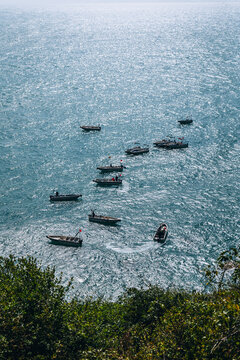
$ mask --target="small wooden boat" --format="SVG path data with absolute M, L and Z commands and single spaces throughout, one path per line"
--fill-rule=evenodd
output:
M 112 172 L 116 171 L 119 172 L 123 171 L 124 167 L 125 169 L 126 167 L 122 165 L 111 165 L 107 166 L 100 166 L 96 168 L 102 172 Z
M 100 131 L 101 130 L 101 126 L 81 126 L 79 127 L 86 131 Z
M 83 241 L 81 238 L 74 236 L 76 237 L 67 236 L 51 235 L 47 235 L 46 237 L 51 240 L 52 243 L 56 245 L 72 246 L 77 247 L 81 246 Z
M 92 181 L 96 183 L 99 185 L 106 186 L 117 186 L 122 184 L 122 180 L 118 178 L 116 180 L 116 176 L 115 178 L 107 179 L 106 178 L 100 179 L 96 179 Z
M 156 147 L 164 148 L 169 144 L 175 141 L 168 139 L 162 139 L 164 140 L 157 141 L 153 143 Z
M 165 149 L 177 149 L 186 148 L 188 147 L 188 143 L 178 142 L 172 142 L 174 143 L 170 143 L 165 146 Z
M 94 222 L 95 222 L 106 225 L 116 225 L 118 221 L 119 223 L 121 220 L 121 219 L 108 216 L 96 215 L 93 211 L 92 213 L 88 215 L 89 221 Z
M 165 242 L 168 234 L 168 227 L 166 223 L 161 223 L 159 227 L 156 232 L 154 237 L 153 240 L 156 241 L 163 243 Z
M 125 152 L 126 154 L 130 154 L 132 151 L 141 149 L 141 147 L 139 146 L 135 146 L 135 147 L 127 149 Z
M 82 195 L 80 194 L 72 194 L 62 195 L 58 194 L 58 192 L 54 195 L 50 195 L 50 201 L 71 201 L 76 200 L 80 197 L 82 197 Z
M 183 120 L 178 120 L 178 121 L 181 125 L 190 124 L 194 121 L 190 118 L 187 118 Z
M 148 153 L 149 152 L 149 148 L 142 148 L 139 146 L 135 147 L 130 149 L 128 149 L 124 152 L 129 155 L 137 155 L 145 153 Z

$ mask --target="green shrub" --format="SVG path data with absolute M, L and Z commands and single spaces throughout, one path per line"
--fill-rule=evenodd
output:
M 189 292 L 180 289 L 164 290 L 154 286 L 144 289 L 131 288 L 115 302 L 89 299 L 82 300 L 75 298 L 68 302 L 66 298 L 71 282 L 65 287 L 61 285 L 61 276 L 57 278 L 54 270 L 48 267 L 44 269 L 32 257 L 16 259 L 16 257 L 0 258 L 0 360 L 44 360 L 48 359 L 65 360 L 160 360 L 192 360 L 240 360 L 240 272 L 239 249 L 231 249 L 219 256 L 215 267 L 207 267 L 206 277 L 211 290 L 205 293 Z

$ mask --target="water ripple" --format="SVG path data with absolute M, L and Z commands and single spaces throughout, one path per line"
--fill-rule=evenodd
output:
M 120 8 L 116 5 L 75 8 L 75 12 L 66 9 L 47 11 L 34 10 L 24 11 L 4 10 L 0 16 L 1 41 L 0 64 L 3 70 L 1 75 L 0 172 L 1 185 L 0 244 L 1 255 L 34 256 L 45 266 L 55 266 L 58 274 L 63 273 L 64 283 L 74 276 L 75 291 L 82 296 L 99 296 L 116 297 L 129 286 L 147 286 L 151 283 L 165 287 L 176 286 L 202 289 L 202 267 L 212 262 L 221 251 L 239 243 L 239 85 L 239 40 L 235 35 L 239 27 L 240 7 L 236 4 L 200 4 L 164 4 L 140 5 L 137 9 L 128 3 Z M 102 164 L 119 163 L 121 159 L 127 168 L 122 174 L 122 187 L 109 189 L 96 186 L 92 180 L 103 175 L 98 173 L 96 167 Z M 46 238 L 47 233 L 75 234 L 78 228 L 82 228 L 83 246 L 77 249 L 53 246 Z M 172 151 L 154 148 L 152 143 L 169 135 L 183 138 L 190 143 L 187 149 Z M 97 212 L 122 218 L 121 226 L 109 227 L 88 222 L 88 213 L 93 207 Z M 55 204 L 49 202 L 49 194 L 55 190 L 65 193 L 82 193 L 82 199 L 76 202 Z M 154 242 L 152 237 L 161 221 L 167 221 L 170 234 L 165 245 Z M 126 156 L 125 150 L 137 144 L 150 146 L 150 153 L 137 157 Z M 84 124 L 101 124 L 102 130 L 98 133 L 84 133 L 79 126 Z M 191 126 L 180 126 L 176 121 L 191 114 L 194 120 Z

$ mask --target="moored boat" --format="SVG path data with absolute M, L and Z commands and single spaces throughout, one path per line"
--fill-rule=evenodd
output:
M 117 177 L 117 180 L 116 177 L 112 177 L 114 178 L 106 178 L 100 179 L 98 178 L 93 180 L 93 182 L 97 183 L 98 185 L 109 186 L 117 186 L 122 184 L 122 180 Z
M 156 241 L 163 243 L 165 242 L 168 234 L 168 225 L 165 223 L 161 223 L 156 232 L 154 236 L 153 240 Z
M 175 141 L 168 139 L 162 139 L 164 140 L 157 141 L 153 143 L 156 147 L 164 148 L 169 144 L 173 143 Z
M 58 193 L 57 191 L 55 195 L 50 195 L 50 201 L 71 201 L 76 200 L 80 197 L 82 197 L 82 195 L 80 194 L 70 194 L 62 195 L 58 194 Z
M 126 167 L 122 165 L 114 165 L 110 164 L 109 166 L 100 166 L 96 168 L 102 172 L 115 172 L 115 171 L 119 172 L 124 171 L 122 170 L 126 168 Z
M 74 237 L 70 236 L 56 235 L 47 235 L 46 237 L 51 240 L 52 243 L 56 245 L 60 245 L 69 246 L 78 247 L 82 245 L 82 241 L 84 241 L 80 238 L 75 236 Z
M 187 118 L 183 120 L 178 120 L 178 121 L 181 125 L 190 124 L 194 121 L 190 118 Z
M 93 210 L 92 213 L 88 215 L 89 221 L 94 222 L 95 222 L 106 225 L 116 225 L 119 221 L 120 223 L 121 219 L 108 216 L 104 216 L 95 214 Z
M 188 143 L 178 142 L 172 142 L 174 143 L 170 143 L 165 146 L 165 149 L 177 149 L 186 148 L 188 147 Z
M 134 147 L 126 150 L 125 153 L 129 155 L 138 155 L 140 154 L 147 153 L 149 152 L 149 148 L 143 148 L 139 146 L 135 147 Z
M 80 128 L 86 131 L 100 131 L 101 130 L 101 126 L 80 126 Z

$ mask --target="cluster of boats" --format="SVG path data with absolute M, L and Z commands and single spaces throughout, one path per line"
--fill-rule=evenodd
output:
M 78 247 L 82 245 L 83 240 L 79 237 L 78 233 L 74 236 L 52 235 L 47 235 L 47 237 L 53 244 Z M 177 139 L 170 137 L 166 137 L 168 138 L 160 140 L 153 143 L 157 148 L 174 149 L 188 148 L 188 143 L 183 142 L 183 137 Z M 117 225 L 121 220 L 121 219 L 108 216 L 98 215 L 92 210 L 88 217 L 89 221 L 106 225 Z M 93 180 L 97 185 L 110 186 L 117 186 L 122 184 L 121 174 L 110 178 L 97 178 Z M 83 195 L 79 194 L 59 194 L 57 191 L 54 195 L 50 195 L 50 201 L 54 202 L 65 201 L 74 201 L 79 199 Z M 161 223 L 156 232 L 152 240 L 162 243 L 165 243 L 168 233 L 168 225 L 165 223 Z M 121 162 L 120 165 L 97 166 L 97 169 L 102 173 L 121 172 L 126 168 Z M 128 155 L 138 155 L 150 152 L 148 147 L 135 146 L 124 151 Z M 101 131 L 101 126 L 79 126 L 85 131 Z M 185 118 L 187 119 L 177 121 L 182 125 L 190 124 L 194 121 L 190 118 Z
M 164 148 L 168 150 L 173 149 L 180 149 L 189 147 L 187 142 L 183 142 L 184 137 L 180 138 L 177 140 L 170 137 L 169 138 L 160 140 L 153 143 L 156 147 L 160 148 Z M 145 148 L 138 146 L 126 150 L 125 153 L 129 155 L 137 155 L 147 153 L 149 152 L 149 148 Z
M 168 149 L 179 149 L 186 148 L 188 147 L 188 143 L 184 142 L 183 141 L 184 138 L 173 139 L 169 137 L 169 138 L 154 142 L 154 144 L 156 147 Z M 126 155 L 138 155 L 146 153 L 150 152 L 149 151 L 149 147 L 147 147 L 135 146 L 135 147 L 125 150 Z M 102 130 L 100 125 L 97 126 L 80 126 L 83 130 L 88 132 L 91 131 L 98 131 Z M 178 120 L 179 124 L 182 125 L 187 125 L 192 123 L 193 122 L 192 118 L 188 117 L 187 118 L 182 120 Z
M 75 247 L 79 247 L 81 246 L 83 241 L 82 238 L 78 237 L 78 232 L 76 235 L 72 237 L 73 236 L 53 235 L 48 235 L 46 236 L 53 244 L 58 245 L 71 246 Z M 105 225 L 112 225 L 114 226 L 121 221 L 121 219 L 108 216 L 98 215 L 92 210 L 90 214 L 88 216 L 89 221 L 92 222 L 99 223 Z
M 58 245 L 68 246 L 79 247 L 82 245 L 83 240 L 79 237 L 77 235 L 73 237 L 69 236 L 57 235 L 48 235 L 46 236 L 53 244 Z M 89 219 L 90 220 L 88 221 L 95 222 L 106 225 L 115 225 L 122 220 L 120 219 L 107 216 L 97 215 L 92 211 L 92 213 L 88 215 Z M 165 243 L 168 233 L 168 225 L 165 223 L 161 223 L 156 232 L 154 236 L 153 240 L 161 243 Z
M 80 128 L 85 131 L 99 131 L 101 130 L 101 126 L 99 125 L 95 126 L 97 125 L 81 125 Z M 186 119 L 178 120 L 179 124 L 183 125 L 190 124 L 193 122 L 193 121 L 191 117 L 187 117 Z
M 164 148 L 168 150 L 173 149 L 179 149 L 186 148 L 188 147 L 188 143 L 183 141 L 184 137 L 179 138 L 176 140 L 175 138 L 171 137 L 166 137 L 168 138 L 157 141 L 153 143 L 156 147 L 160 148 Z M 149 152 L 149 147 L 144 147 L 136 146 L 127 150 L 124 152 L 128 155 L 137 155 L 147 153 Z M 186 119 L 177 121 L 182 125 L 190 124 L 194 121 L 190 118 L 186 118 Z
M 53 235 L 48 235 L 46 236 L 54 245 L 60 245 L 77 247 L 81 246 L 83 241 L 80 237 L 76 236 L 72 237 L 73 236 Z M 108 216 L 98 215 L 92 210 L 91 214 L 87 215 L 90 222 L 99 223 L 105 225 L 117 225 L 121 220 L 121 219 Z M 58 191 L 53 195 L 50 195 L 50 202 L 69 201 L 75 201 L 79 199 L 83 195 L 79 194 L 59 194 Z M 93 180 L 95 182 L 99 185 L 106 185 L 110 186 L 122 184 L 122 181 L 119 177 L 121 176 L 116 176 L 111 178 L 101 178 Z M 109 166 L 100 166 L 96 168 L 103 173 L 118 172 L 122 172 L 126 167 L 122 164 L 113 166 L 115 165 L 110 164 Z

